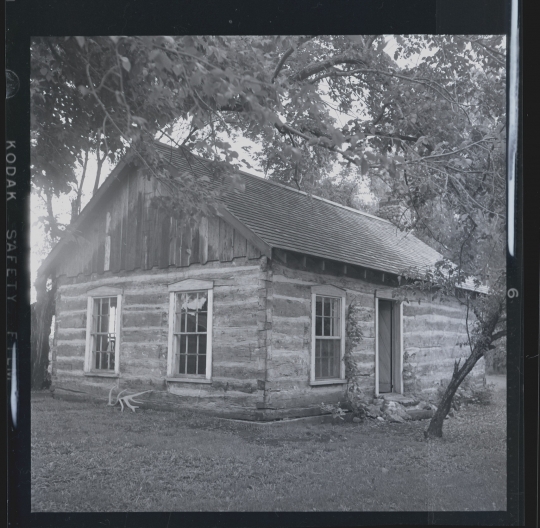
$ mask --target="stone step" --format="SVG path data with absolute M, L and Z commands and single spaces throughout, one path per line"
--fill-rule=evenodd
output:
M 384 400 L 389 401 L 394 401 L 406 407 L 412 407 L 417 405 L 421 402 L 409 396 L 407 396 L 395 393 L 388 393 L 386 394 L 382 394 L 381 396 Z
M 433 410 L 419 409 L 408 409 L 407 408 L 406 413 L 410 416 L 411 420 L 418 420 L 429 419 L 433 416 L 434 412 Z

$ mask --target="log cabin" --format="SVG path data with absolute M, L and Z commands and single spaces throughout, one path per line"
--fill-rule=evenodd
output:
M 106 397 L 111 389 L 152 390 L 142 397 L 146 406 L 158 408 L 191 409 L 244 420 L 271 420 L 321 414 L 321 404 L 343 401 L 348 378 L 344 362 L 347 310 L 353 302 L 362 337 L 352 352 L 357 369 L 357 383 L 367 397 L 423 395 L 429 399 L 451 375 L 455 359 L 467 356 L 465 311 L 457 301 L 409 303 L 397 300 L 392 294 L 404 269 L 429 267 L 442 256 L 412 234 L 401 232 L 389 221 L 244 172 L 238 173 L 244 184 L 243 192 L 223 192 L 219 214 L 206 216 L 190 224 L 151 204 L 160 187 L 143 176 L 129 155 L 117 165 L 67 233 L 41 265 L 37 277 L 56 280 L 56 307 L 53 345 L 51 355 L 53 388 L 90 397 Z M 178 171 L 191 171 L 197 177 L 213 177 L 207 161 L 181 149 L 158 144 Z M 473 376 L 484 376 L 483 359 L 474 369 Z

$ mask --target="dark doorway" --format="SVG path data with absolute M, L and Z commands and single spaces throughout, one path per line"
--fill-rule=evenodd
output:
M 380 299 L 378 301 L 378 346 L 379 380 L 379 393 L 388 393 L 392 392 L 394 388 L 393 375 L 394 367 L 393 363 L 394 357 L 394 320 L 394 303 L 391 301 Z

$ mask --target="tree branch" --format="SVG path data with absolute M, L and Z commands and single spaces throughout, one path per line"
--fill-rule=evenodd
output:
M 326 70 L 331 67 L 341 64 L 353 64 L 357 65 L 359 64 L 366 65 L 365 61 L 359 58 L 347 57 L 342 55 L 331 58 L 325 61 L 316 63 L 309 65 L 289 78 L 293 81 L 301 81 L 306 79 L 311 76 Z M 327 74 L 322 77 L 328 76 Z
M 306 42 L 316 37 L 314 35 L 309 37 L 301 38 L 296 47 L 291 46 L 284 54 L 281 58 L 271 78 L 271 83 L 275 83 L 274 82 L 284 65 L 287 59 L 301 46 Z

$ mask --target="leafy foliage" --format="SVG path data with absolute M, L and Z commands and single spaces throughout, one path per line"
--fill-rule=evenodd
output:
M 435 219 L 445 218 L 449 211 L 467 216 L 470 225 L 478 224 L 477 215 L 498 214 L 491 202 L 502 201 L 500 172 L 504 156 L 504 37 L 413 36 L 388 38 L 383 36 L 160 36 L 156 37 L 70 37 L 36 38 L 32 44 L 32 78 L 31 82 L 34 184 L 39 193 L 65 194 L 75 183 L 74 168 L 82 164 L 83 153 L 89 150 L 114 162 L 129 146 L 149 175 L 163 181 L 175 176 L 151 143 L 158 133 L 169 137 L 176 125 L 184 130 L 180 143 L 210 159 L 222 161 L 232 167 L 242 161 L 231 140 L 241 135 L 262 147 L 253 156 L 272 178 L 312 192 L 338 163 L 383 183 L 379 191 L 400 199 L 414 213 L 418 229 L 440 236 L 445 230 L 425 220 L 428 212 Z M 191 194 L 192 184 L 175 192 L 177 201 L 187 195 L 201 202 L 201 196 Z M 396 47 L 392 57 L 383 50 L 391 43 Z M 344 187 L 340 195 L 345 196 L 354 189 Z M 473 203 L 480 203 L 479 212 L 470 210 Z M 194 199 L 185 199 L 181 204 L 188 206 Z

